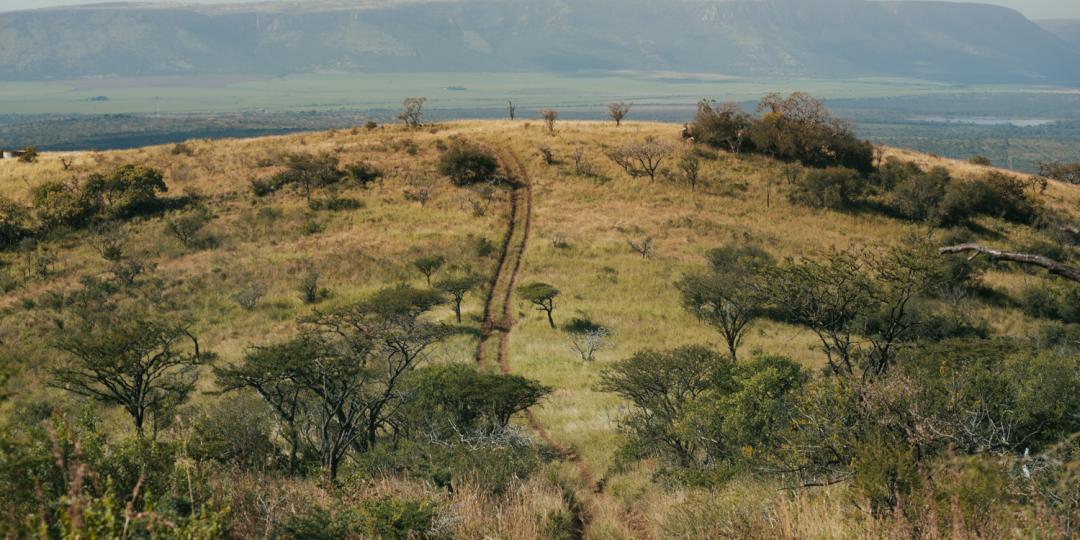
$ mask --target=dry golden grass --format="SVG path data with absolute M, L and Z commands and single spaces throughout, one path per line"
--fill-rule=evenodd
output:
M 560 122 L 552 136 L 538 122 L 467 121 L 414 132 L 395 128 L 315 133 L 241 140 L 193 141 L 194 156 L 172 155 L 172 146 L 75 155 L 72 170 L 64 171 L 57 155 L 45 154 L 37 165 L 0 161 L 0 194 L 26 203 L 30 187 L 46 180 L 79 176 L 132 161 L 164 170 L 171 194 L 193 189 L 205 196 L 216 217 L 208 229 L 220 241 L 217 248 L 190 252 L 165 235 L 160 217 L 126 224 L 133 248 L 158 264 L 157 274 L 186 291 L 202 342 L 225 362 L 236 361 L 247 346 L 278 340 L 293 331 L 295 318 L 311 309 L 298 301 L 293 287 L 307 264 L 317 268 L 333 295 L 328 304 L 352 300 L 383 286 L 401 282 L 423 283 L 409 261 L 420 253 L 439 252 L 456 265 L 493 267 L 494 260 L 479 261 L 471 253 L 477 237 L 498 241 L 504 230 L 505 193 L 485 216 L 476 217 L 466 203 L 474 195 L 437 178 L 438 145 L 456 137 L 512 150 L 526 163 L 534 184 L 534 226 L 519 282 L 545 281 L 561 289 L 554 314 L 558 323 L 583 314 L 615 330 L 612 346 L 591 363 L 582 363 L 562 335 L 526 304 L 516 303 L 517 325 L 511 339 L 510 362 L 514 372 L 537 379 L 557 390 L 534 412 L 557 440 L 576 449 L 595 476 L 604 479 L 611 497 L 592 500 L 590 538 L 623 538 L 635 536 L 626 519 L 628 509 L 639 509 L 653 538 L 711 538 L 725 535 L 709 509 L 750 496 L 770 511 L 749 508 L 746 519 L 783 538 L 872 538 L 876 532 L 854 533 L 865 516 L 852 515 L 835 490 L 790 499 L 768 484 L 736 484 L 719 493 L 668 492 L 651 482 L 648 463 L 627 470 L 615 467 L 621 401 L 594 388 L 603 367 L 642 348 L 665 348 L 688 343 L 718 343 L 719 337 L 681 309 L 673 281 L 702 263 L 707 250 L 729 242 L 757 242 L 777 257 L 819 257 L 836 248 L 893 245 L 918 228 L 881 215 L 837 213 L 792 206 L 786 200 L 780 165 L 762 157 L 720 155 L 703 163 L 704 185 L 696 192 L 667 180 L 631 179 L 605 156 L 607 149 L 651 136 L 676 141 L 680 127 L 671 124 Z M 248 180 L 268 176 L 278 169 L 267 165 L 288 152 L 335 152 L 344 164 L 365 160 L 388 172 L 385 180 L 371 189 L 342 192 L 366 203 L 362 210 L 337 213 L 309 211 L 300 195 L 282 193 L 256 201 L 248 193 Z M 540 538 L 546 511 L 560 507 L 559 492 L 539 478 L 495 506 L 476 492 L 459 492 L 449 502 L 457 531 L 467 538 Z M 56 276 L 32 281 L 1 301 L 0 335 L 29 349 L 37 338 L 20 305 L 45 291 L 72 285 L 81 274 L 103 271 L 103 262 L 85 242 L 86 232 L 50 244 L 58 256 Z M 787 355 L 812 366 L 822 362 L 808 331 L 776 323 L 758 322 L 743 348 Z M 985 168 L 891 148 L 886 154 L 925 165 L 943 165 L 960 177 L 978 174 Z M 1055 208 L 1077 212 L 1080 188 L 1053 183 L 1041 199 Z M 228 298 L 253 280 L 265 284 L 269 291 L 261 306 L 247 313 Z M 1030 331 L 1033 322 L 1014 310 L 994 309 L 994 329 L 1016 335 Z M 462 336 L 433 353 L 437 360 L 466 361 L 474 341 Z M 410 181 L 433 181 L 433 196 L 425 206 L 404 199 Z M 988 276 L 992 285 L 1012 291 L 1034 277 L 997 272 Z M 656 255 L 647 260 L 628 249 L 627 239 L 654 238 Z M 1025 238 L 1026 230 L 994 222 L 986 225 L 1007 239 Z M 481 308 L 478 294 L 466 301 L 466 323 L 475 325 Z M 590 176 L 575 175 L 574 154 L 580 149 Z M 306 236 L 299 229 L 310 220 L 322 224 L 324 231 Z M 558 163 L 544 164 L 540 148 L 550 148 Z M 573 470 L 555 465 L 556 476 L 573 476 Z M 17 267 L 23 255 L 7 254 L 2 256 Z M 48 351 L 37 351 L 34 362 L 47 362 Z M 766 186 L 772 184 L 771 207 L 766 207 Z M 449 309 L 436 314 L 449 322 Z

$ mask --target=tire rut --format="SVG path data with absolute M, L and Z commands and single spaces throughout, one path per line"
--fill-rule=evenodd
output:
M 527 170 L 518 157 L 511 152 L 500 149 L 495 152 L 502 168 L 508 175 L 513 187 L 510 200 L 510 209 L 507 230 L 503 239 L 496 272 L 492 278 L 484 306 L 482 327 L 476 354 L 476 362 L 481 369 L 486 369 L 490 344 L 498 332 L 497 366 L 500 372 L 508 375 L 511 371 L 509 360 L 509 340 L 515 322 L 512 311 L 512 298 L 527 247 L 532 224 L 532 185 Z M 608 497 L 603 491 L 602 486 L 576 451 L 556 440 L 529 409 L 524 412 L 529 426 L 562 460 L 575 466 L 583 483 L 593 497 Z M 643 516 L 637 510 L 625 512 L 626 522 L 638 538 L 645 540 L 651 539 Z M 583 525 L 587 531 L 589 518 L 585 515 Z

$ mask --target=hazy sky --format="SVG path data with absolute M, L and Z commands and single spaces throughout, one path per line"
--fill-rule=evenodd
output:
M 1080 0 L 974 0 L 978 1 L 1006 6 L 1019 10 L 1032 19 L 1058 18 L 1080 18 Z M 69 5 L 93 3 L 87 0 L 0 0 L 0 11 L 26 9 L 59 5 Z M 223 0 L 178 0 L 182 3 L 221 3 Z M 227 0 L 232 2 L 249 1 L 257 1 L 255 0 Z

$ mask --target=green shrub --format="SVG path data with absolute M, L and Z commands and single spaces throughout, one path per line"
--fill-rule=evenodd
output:
M 406 500 L 386 496 L 379 499 L 360 501 L 356 507 L 334 513 L 316 505 L 293 517 L 283 526 L 282 537 L 299 540 L 318 539 L 334 540 L 355 537 L 389 540 L 426 540 L 446 537 L 434 531 L 439 508 L 433 503 L 424 501 Z
M 246 470 L 259 470 L 275 467 L 278 455 L 271 437 L 274 428 L 272 413 L 263 401 L 249 395 L 224 398 L 199 413 L 192 422 L 192 436 L 188 447 L 193 458 L 202 461 L 212 461 Z
M 865 190 L 866 184 L 857 171 L 845 168 L 830 168 L 810 171 L 799 178 L 794 188 L 789 194 L 790 201 L 795 204 L 816 208 L 839 210 L 849 208 L 860 199 Z
M 375 181 L 383 177 L 384 173 L 379 169 L 367 163 L 361 162 L 359 163 L 351 164 L 345 167 L 345 173 L 348 179 L 356 183 L 361 187 L 365 188 Z
M 37 216 L 46 228 L 69 227 L 77 228 L 87 224 L 97 210 L 94 204 L 81 191 L 78 186 L 56 181 L 49 181 L 36 186 L 32 191 L 32 205 Z
M 438 167 L 439 173 L 450 178 L 453 183 L 458 186 L 465 186 L 485 182 L 495 182 L 498 178 L 498 162 L 495 156 L 488 151 L 480 148 L 462 143 L 458 143 L 453 146 L 440 157 Z
M 1024 183 L 1015 177 L 997 172 L 991 172 L 978 179 L 967 181 L 954 181 L 947 187 L 939 212 L 939 221 L 945 225 L 962 225 L 979 216 L 998 218 L 1017 223 L 1031 223 L 1037 215 L 1035 203 L 1026 195 Z
M 20 205 L 5 197 L 0 197 L 0 250 L 12 248 L 31 235 L 29 220 L 29 212 Z
M 889 196 L 889 203 L 897 214 L 908 219 L 918 221 L 926 221 L 936 218 L 941 204 L 945 197 L 946 190 L 951 181 L 950 173 L 942 167 L 937 167 L 927 172 L 918 171 L 897 182 Z
M 1029 316 L 1036 318 L 1055 320 L 1065 323 L 1080 323 L 1080 287 L 1070 284 L 1061 286 L 1030 285 L 1022 290 L 1018 299 L 1018 304 L 1022 311 Z
M 157 194 L 168 191 L 161 172 L 151 168 L 130 164 L 119 167 L 106 174 L 95 173 L 90 176 L 82 189 L 86 197 L 94 202 L 106 218 L 121 218 L 156 210 L 158 201 Z

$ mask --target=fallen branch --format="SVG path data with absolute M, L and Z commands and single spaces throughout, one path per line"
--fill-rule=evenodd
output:
M 986 255 L 993 260 L 1015 262 L 1044 268 L 1050 273 L 1073 281 L 1080 282 L 1080 268 L 1067 265 L 1039 255 L 1009 252 L 989 248 L 975 244 L 964 244 L 955 246 L 943 247 L 938 251 L 943 255 L 971 252 L 973 258 L 981 254 Z

